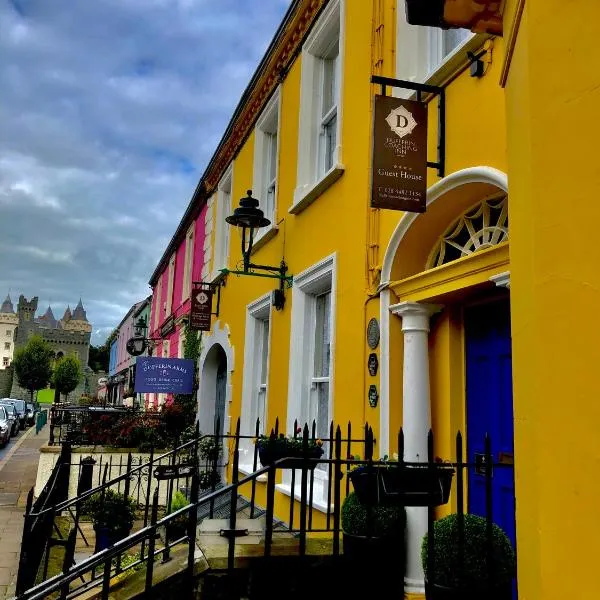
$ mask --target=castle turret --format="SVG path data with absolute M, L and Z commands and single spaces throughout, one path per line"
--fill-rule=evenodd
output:
M 63 316 L 62 324 L 63 328 L 67 330 L 77 331 L 89 333 L 92 331 L 92 325 L 88 322 L 86 313 L 81 298 L 71 315 L 69 307 L 64 315 L 67 316 L 67 311 L 70 317 L 67 321 Z
M 6 298 L 0 307 L 0 369 L 4 369 L 11 364 L 14 351 L 15 331 L 19 322 L 17 314 L 15 313 L 12 301 L 8 294 Z
M 87 317 L 86 312 L 83 306 L 81 298 L 80 299 L 72 315 L 73 320 L 75 320 L 87 322 Z
M 39 317 L 37 321 L 43 327 L 54 329 L 58 327 L 58 324 L 54 316 L 51 306 L 49 305 L 46 311 L 43 316 Z

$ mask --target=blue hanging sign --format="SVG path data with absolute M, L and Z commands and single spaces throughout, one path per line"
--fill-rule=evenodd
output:
M 193 390 L 194 372 L 194 361 L 190 359 L 162 358 L 158 357 L 138 357 L 136 364 L 136 374 L 134 392 L 139 393 L 159 393 L 182 394 L 191 394 Z

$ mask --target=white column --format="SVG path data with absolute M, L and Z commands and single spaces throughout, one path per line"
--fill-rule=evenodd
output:
M 405 460 L 411 462 L 427 462 L 427 437 L 431 424 L 429 371 L 428 340 L 430 316 L 439 310 L 440 306 L 408 302 L 403 302 L 390 307 L 391 312 L 401 317 L 404 337 L 403 388 L 403 424 Z M 413 594 L 424 594 L 424 574 L 421 562 L 421 548 L 422 540 L 427 531 L 427 509 L 420 507 L 406 507 L 407 520 L 405 592 Z

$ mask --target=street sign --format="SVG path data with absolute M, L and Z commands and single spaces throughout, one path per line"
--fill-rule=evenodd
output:
M 194 466 L 190 464 L 182 464 L 178 465 L 160 465 L 155 468 L 154 475 L 157 480 L 170 480 L 192 476 L 194 472 Z
M 194 373 L 195 365 L 192 359 L 184 359 L 153 357 L 138 357 L 136 364 L 135 383 L 134 392 L 139 393 L 155 393 L 188 394 L 193 393 Z

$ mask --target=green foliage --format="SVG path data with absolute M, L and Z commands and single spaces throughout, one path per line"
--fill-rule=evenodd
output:
M 193 360 L 195 365 L 197 365 L 201 350 L 201 339 L 198 332 L 190 327 L 189 322 L 185 324 L 184 337 L 184 345 L 183 343 L 184 358 Z M 174 400 L 175 404 L 182 407 L 185 420 L 185 424 L 182 429 L 192 426 L 196 418 L 197 406 L 196 393 L 190 394 L 179 394 L 175 395 Z M 194 382 L 194 390 L 197 386 L 197 378 L 195 373 Z
M 108 372 L 109 368 L 110 347 L 105 344 L 101 346 L 96 346 L 90 345 L 88 365 L 96 374 L 101 371 Z
M 260 449 L 267 449 L 287 457 L 301 457 L 303 454 L 303 439 L 300 427 L 297 436 L 286 436 L 282 433 L 277 437 L 273 436 L 261 435 L 257 439 L 256 443 Z M 322 446 L 323 442 L 319 439 L 315 440 L 308 438 L 308 451 L 312 454 L 319 457 L 323 454 Z
M 433 577 L 427 572 L 428 564 L 428 555 L 427 534 L 423 539 L 421 555 L 423 567 L 429 580 L 443 586 L 454 588 L 460 586 L 474 588 L 480 587 L 488 579 L 487 538 L 487 524 L 484 518 L 470 514 L 464 514 L 464 537 L 463 572 L 461 577 L 460 573 L 461 555 L 459 549 L 458 523 L 460 515 L 452 514 L 434 523 L 434 531 L 435 573 Z M 498 585 L 506 584 L 512 580 L 515 572 L 515 555 L 509 539 L 497 525 L 492 525 L 492 558 L 494 566 L 495 580 Z
M 173 495 L 171 503 L 170 512 L 172 513 L 183 508 L 189 504 L 188 500 L 182 492 L 178 490 Z
M 83 377 L 81 365 L 78 359 L 73 356 L 66 356 L 59 361 L 54 371 L 52 381 L 54 388 L 66 397 L 69 393 L 73 391 L 81 381 Z
M 202 490 L 208 490 L 213 488 L 214 485 L 215 489 L 221 481 L 221 477 L 219 473 L 214 470 L 210 469 L 199 474 L 199 488 Z
M 368 507 L 362 504 L 354 492 L 351 492 L 344 501 L 341 512 L 342 528 L 345 533 L 360 536 L 367 536 L 368 532 L 372 536 L 377 537 L 396 536 L 404 532 L 405 518 L 404 506 L 388 506 L 375 505 Z M 368 530 L 369 509 L 371 511 L 370 520 L 370 533 Z
M 48 344 L 40 336 L 32 336 L 25 347 L 16 350 L 14 356 L 13 363 L 14 371 L 20 386 L 28 390 L 33 398 L 34 391 L 45 388 L 49 382 L 52 376 L 52 352 Z
M 105 527 L 114 532 L 119 532 L 128 531 L 132 528 L 135 516 L 135 504 L 132 499 L 110 489 L 106 489 L 104 496 L 101 491 L 93 495 L 85 501 L 82 506 L 82 514 L 89 516 L 96 527 Z
M 198 450 L 200 458 L 209 463 L 211 463 L 222 455 L 223 447 L 219 441 L 212 437 L 205 437 L 198 442 Z

